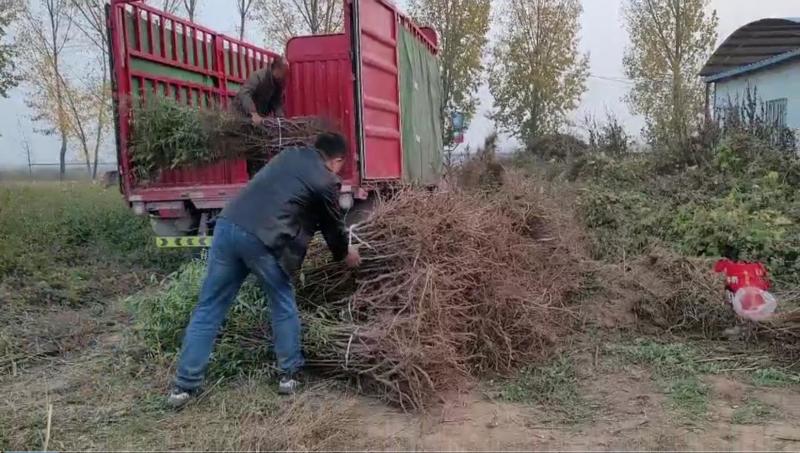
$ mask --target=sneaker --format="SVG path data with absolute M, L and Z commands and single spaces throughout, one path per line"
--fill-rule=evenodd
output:
M 281 395 L 292 395 L 296 393 L 299 388 L 301 384 L 296 373 L 291 375 L 282 375 L 279 382 L 278 393 Z
M 179 409 L 185 406 L 189 402 L 197 395 L 198 391 L 197 389 L 191 390 L 184 389 L 177 385 L 172 388 L 169 394 L 167 401 L 170 406 L 175 409 Z

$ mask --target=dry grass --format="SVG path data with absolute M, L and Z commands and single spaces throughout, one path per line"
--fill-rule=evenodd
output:
M 724 303 L 722 278 L 712 272 L 713 263 L 710 259 L 690 258 L 661 249 L 654 249 L 648 254 L 640 258 L 631 265 L 632 271 L 626 274 L 623 284 L 633 288 L 639 293 L 633 308 L 639 319 L 648 322 L 669 332 L 698 332 L 709 338 L 719 337 L 724 329 L 733 326 L 736 318 L 732 310 Z
M 356 424 L 350 422 L 355 399 L 328 386 L 316 386 L 288 400 L 277 396 L 273 379 L 257 374 L 210 384 L 207 392 L 180 413 L 166 408 L 164 397 L 172 371 L 141 356 L 134 339 L 120 332 L 108 332 L 95 338 L 96 347 L 86 347 L 81 354 L 66 361 L 52 361 L 33 368 L 20 369 L 19 375 L 0 377 L 5 399 L 0 406 L 0 449 L 43 449 L 46 442 L 51 450 L 270 450 L 311 451 L 339 449 L 345 446 L 368 448 L 372 440 L 355 437 Z
M 355 400 L 330 393 L 324 386 L 301 394 L 272 415 L 254 413 L 243 415 L 240 427 L 238 451 L 251 451 L 282 450 L 287 451 L 329 451 L 358 445 L 358 424 L 353 412 Z
M 767 343 L 774 354 L 784 362 L 793 366 L 796 370 L 800 361 L 800 310 L 795 309 L 790 311 L 778 314 L 770 321 L 758 324 L 755 330 L 755 339 Z

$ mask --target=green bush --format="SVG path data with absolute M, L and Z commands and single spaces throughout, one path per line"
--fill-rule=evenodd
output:
M 742 259 L 765 262 L 776 278 L 785 282 L 798 282 L 800 246 L 800 195 L 800 159 L 795 155 L 769 148 L 751 137 L 737 135 L 728 138 L 710 153 L 710 157 L 705 164 L 668 172 L 659 169 L 657 155 L 647 154 L 616 158 L 604 156 L 585 156 L 574 176 L 587 184 L 579 200 L 580 214 L 593 233 L 593 250 L 596 258 L 617 259 L 643 252 L 655 243 L 663 243 L 682 253 L 693 256 L 719 256 L 723 247 L 730 246 L 738 250 Z
M 206 260 L 202 258 L 186 263 L 156 291 L 145 291 L 128 298 L 128 304 L 135 317 L 134 330 L 148 352 L 154 357 L 169 363 L 173 362 L 179 352 L 186 327 L 199 297 L 206 269 Z M 272 373 L 274 369 L 269 365 L 275 362 L 272 348 L 269 306 L 255 277 L 251 277 L 242 286 L 231 308 L 215 345 L 208 373 L 213 377 L 229 377 L 252 371 Z M 298 300 L 303 328 L 303 344 L 308 366 L 320 365 L 320 359 L 330 364 L 331 357 L 339 357 L 336 343 L 341 345 L 342 329 L 346 331 L 345 340 L 350 334 L 349 325 L 339 322 L 336 311 L 309 303 L 299 289 Z
M 192 311 L 197 302 L 206 268 L 205 260 L 193 260 L 186 264 L 166 282 L 164 287 L 154 292 L 144 292 L 131 297 L 128 301 L 136 318 L 134 328 L 149 352 L 168 361 L 173 360 L 179 351 L 185 330 Z M 272 359 L 268 354 L 269 334 L 267 305 L 260 290 L 253 280 L 248 280 L 243 286 L 226 320 L 224 334 L 217 341 L 209 370 L 212 376 L 233 376 L 246 369 L 263 368 Z M 255 344 L 253 338 L 263 338 L 262 342 Z

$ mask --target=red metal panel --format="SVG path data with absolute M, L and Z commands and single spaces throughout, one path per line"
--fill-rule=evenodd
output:
M 391 4 L 383 0 L 348 0 L 348 8 L 346 33 L 351 41 L 356 44 L 356 54 L 360 56 L 360 73 L 362 109 L 361 121 L 363 142 L 362 161 L 363 178 L 373 180 L 400 180 L 403 174 L 402 157 L 397 44 L 398 13 Z M 358 11 L 357 23 L 350 20 L 353 9 Z
M 152 188 L 144 187 L 137 188 L 132 191 L 129 196 L 129 201 L 156 202 L 164 202 L 182 200 L 192 200 L 198 203 L 204 200 L 209 200 L 219 205 L 214 207 L 222 207 L 225 201 L 236 195 L 241 189 L 245 187 L 245 183 L 237 183 L 233 184 L 205 185 L 195 185 L 176 187 L 156 187 Z
M 115 79 L 118 121 L 118 159 L 124 193 L 132 198 L 142 196 L 137 194 L 146 193 L 148 199 L 168 199 L 180 192 L 180 188 L 221 184 L 240 184 L 248 181 L 247 164 L 242 160 L 221 162 L 210 166 L 163 171 L 160 180 L 143 187 L 135 178 L 128 150 L 131 127 L 131 113 L 130 106 L 134 82 L 140 87 L 138 95 L 145 97 L 155 91 L 191 105 L 206 106 L 213 102 L 225 106 L 236 93 L 228 89 L 228 81 L 243 83 L 250 73 L 274 60 L 277 54 L 234 39 L 134 0 L 112 0 L 108 25 L 111 33 L 113 68 Z M 132 69 L 131 59 L 152 63 L 194 73 L 212 81 L 212 86 Z M 178 51 L 179 39 L 184 50 L 181 56 Z M 195 195 L 206 194 L 210 191 L 194 191 Z M 125 20 L 129 16 L 139 20 Z M 157 194 L 163 190 L 163 197 Z
M 287 116 L 319 116 L 331 121 L 348 140 L 349 157 L 341 174 L 344 183 L 353 187 L 360 186 L 358 167 L 357 148 L 354 113 L 353 78 L 349 42 L 344 34 L 292 38 L 287 45 L 286 56 L 290 66 L 289 79 L 286 92 L 286 103 L 285 108 Z

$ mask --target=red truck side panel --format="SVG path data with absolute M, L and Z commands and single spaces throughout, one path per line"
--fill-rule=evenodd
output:
M 351 42 L 357 42 L 359 47 L 357 54 L 360 58 L 363 141 L 362 170 L 364 180 L 400 180 L 403 174 L 402 157 L 397 46 L 397 31 L 398 21 L 397 12 L 392 5 L 382 0 L 359 0 L 357 4 L 349 0 L 346 9 L 346 34 Z M 357 8 L 358 20 L 353 20 L 353 8 Z
M 239 160 L 223 162 L 211 166 L 164 171 L 159 180 L 145 185 L 133 175 L 128 147 L 131 127 L 130 103 L 155 93 L 170 96 L 191 105 L 227 104 L 250 73 L 270 63 L 276 54 L 214 32 L 206 28 L 151 7 L 140 0 L 111 0 L 109 17 L 118 123 L 118 158 L 124 192 L 129 201 L 149 202 L 189 200 L 199 209 L 218 209 L 247 183 L 248 177 L 246 162 Z M 349 141 L 351 152 L 343 176 L 345 184 L 356 190 L 382 183 L 402 180 L 403 171 L 398 52 L 398 26 L 410 30 L 433 54 L 437 52 L 436 33 L 431 29 L 419 28 L 386 0 L 343 0 L 345 4 L 345 33 L 336 35 L 300 37 L 290 40 L 286 52 L 290 67 L 285 109 L 290 116 L 320 115 L 332 120 Z
M 164 171 L 158 181 L 143 185 L 132 171 L 129 150 L 131 119 L 130 102 L 154 94 L 170 96 L 189 105 L 227 104 L 250 73 L 268 64 L 275 58 L 276 54 L 214 32 L 206 28 L 169 14 L 135 0 L 112 0 L 109 18 L 119 123 L 119 152 L 118 157 L 124 193 L 133 201 L 147 201 L 189 199 L 201 203 L 203 198 L 215 199 L 220 196 L 216 186 L 225 185 L 240 186 L 248 181 L 246 162 L 242 160 L 222 162 L 208 166 Z
M 369 181 L 401 181 L 403 176 L 402 127 L 401 123 L 398 50 L 398 27 L 402 26 L 415 35 L 433 54 L 437 53 L 437 34 L 432 28 L 420 28 L 409 18 L 398 11 L 392 3 L 386 0 L 346 0 L 345 17 L 345 34 L 349 43 L 353 43 L 354 53 L 359 59 L 356 69 L 361 91 L 355 96 L 361 100 L 361 123 L 357 132 L 362 136 L 361 166 L 363 179 Z
M 287 116 L 320 116 L 331 122 L 347 138 L 349 154 L 341 176 L 345 185 L 357 188 L 360 184 L 358 165 L 358 150 L 355 123 L 352 65 L 349 43 L 345 34 L 299 37 L 291 39 L 287 44 L 286 57 L 290 67 L 285 109 Z

